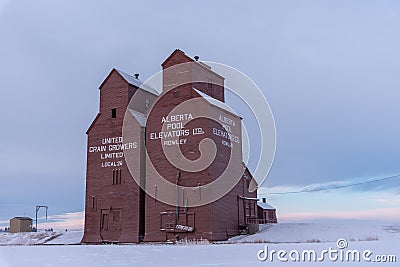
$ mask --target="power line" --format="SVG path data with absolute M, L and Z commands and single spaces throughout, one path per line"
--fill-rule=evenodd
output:
M 350 184 L 344 185 L 333 186 L 325 188 L 308 189 L 304 190 L 295 191 L 279 192 L 273 192 L 265 194 L 258 194 L 261 195 L 277 195 L 288 194 L 307 193 L 314 192 L 331 190 L 349 187 L 367 184 L 381 181 L 398 178 L 400 177 L 400 173 L 399 175 L 390 176 L 368 181 Z

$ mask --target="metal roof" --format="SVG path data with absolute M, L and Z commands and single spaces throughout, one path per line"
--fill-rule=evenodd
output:
M 129 109 L 130 113 L 135 117 L 139 124 L 143 127 L 147 126 L 146 125 L 147 118 L 145 114 L 142 113 L 132 109 Z
M 27 217 L 15 217 L 12 219 L 26 220 L 33 220 L 31 218 Z
M 210 104 L 220 108 L 239 117 L 239 115 L 231 108 L 227 104 L 212 97 L 193 87 L 194 90 L 202 97 L 207 100 Z
M 242 196 L 237 196 L 242 199 L 249 200 L 257 201 L 260 199 L 256 198 Z
M 145 84 L 144 83 L 143 81 L 132 76 L 120 70 L 116 69 L 115 69 L 128 83 L 157 96 L 159 95 L 159 92 L 155 89 Z
M 275 208 L 268 204 L 264 202 L 258 202 L 257 205 L 263 209 L 268 210 L 276 210 Z

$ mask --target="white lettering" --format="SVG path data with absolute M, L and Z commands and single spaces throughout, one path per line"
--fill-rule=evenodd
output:
M 162 117 L 162 118 L 161 122 L 164 123 L 177 122 L 184 121 L 188 121 L 192 119 L 193 119 L 193 117 L 191 113 L 187 114 L 183 114 L 171 115 L 166 117 Z
M 91 146 L 93 147 L 89 147 L 89 153 L 98 152 L 102 152 L 106 151 L 106 146 Z
M 167 146 L 174 145 L 179 145 L 186 144 L 187 139 L 178 139 L 174 140 L 165 140 L 163 141 L 163 145 L 169 145 Z
M 222 115 L 219 115 L 219 120 L 225 124 L 232 125 L 230 126 L 236 127 L 235 121 L 229 118 Z
M 122 143 L 122 137 L 112 137 L 110 138 L 104 138 L 102 139 L 102 143 L 103 145 L 108 144 L 118 143 Z
M 224 137 L 222 138 L 228 139 L 234 142 L 239 143 L 240 143 L 240 141 L 239 137 L 225 131 L 223 131 L 219 129 L 213 128 L 212 131 L 214 135 Z
M 103 162 L 101 163 L 101 167 L 118 167 L 123 165 L 123 162 L 121 161 L 118 161 L 114 162 Z

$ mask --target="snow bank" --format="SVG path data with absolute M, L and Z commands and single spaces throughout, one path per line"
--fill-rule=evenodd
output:
M 61 231 L 49 232 L 41 232 L 19 233 L 0 233 L 0 246 L 13 245 L 40 245 L 44 244 L 55 245 L 68 245 L 79 244 L 82 239 L 83 235 L 83 230 L 78 230 L 76 231 L 69 231 L 65 232 Z
M 44 244 L 48 245 L 70 245 L 79 244 L 83 237 L 83 230 L 79 230 L 75 231 L 71 231 L 63 232 L 57 237 Z
M 232 238 L 227 242 L 237 242 L 241 243 L 254 242 L 259 243 L 261 242 L 282 243 L 286 242 L 291 243 L 307 243 L 334 242 L 340 238 L 344 238 L 349 241 L 361 241 L 384 240 L 391 240 L 396 239 L 400 241 L 400 224 L 393 224 L 385 225 L 370 223 L 355 223 L 349 224 L 339 223 L 335 224 L 317 223 L 279 223 L 277 224 L 272 224 L 260 225 L 260 230 L 257 234 L 242 236 L 237 236 Z
M 33 245 L 42 244 L 60 235 L 60 233 L 52 232 L 37 232 L 15 233 L 7 233 L 3 232 L 1 233 L 0 234 L 0 245 Z

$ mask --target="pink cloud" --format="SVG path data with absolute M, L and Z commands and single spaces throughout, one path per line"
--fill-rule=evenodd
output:
M 67 213 L 60 215 L 49 216 L 49 219 L 56 220 L 54 221 L 46 222 L 38 224 L 38 228 L 41 229 L 45 229 L 50 228 L 62 230 L 67 229 L 71 230 L 74 229 L 83 229 L 84 225 L 84 212 L 75 212 L 71 213 Z
M 278 214 L 278 218 L 282 221 L 298 221 L 307 220 L 330 219 L 342 219 L 365 220 L 400 221 L 400 208 L 380 208 L 376 209 L 357 211 L 335 211 L 313 212 L 290 212 Z

